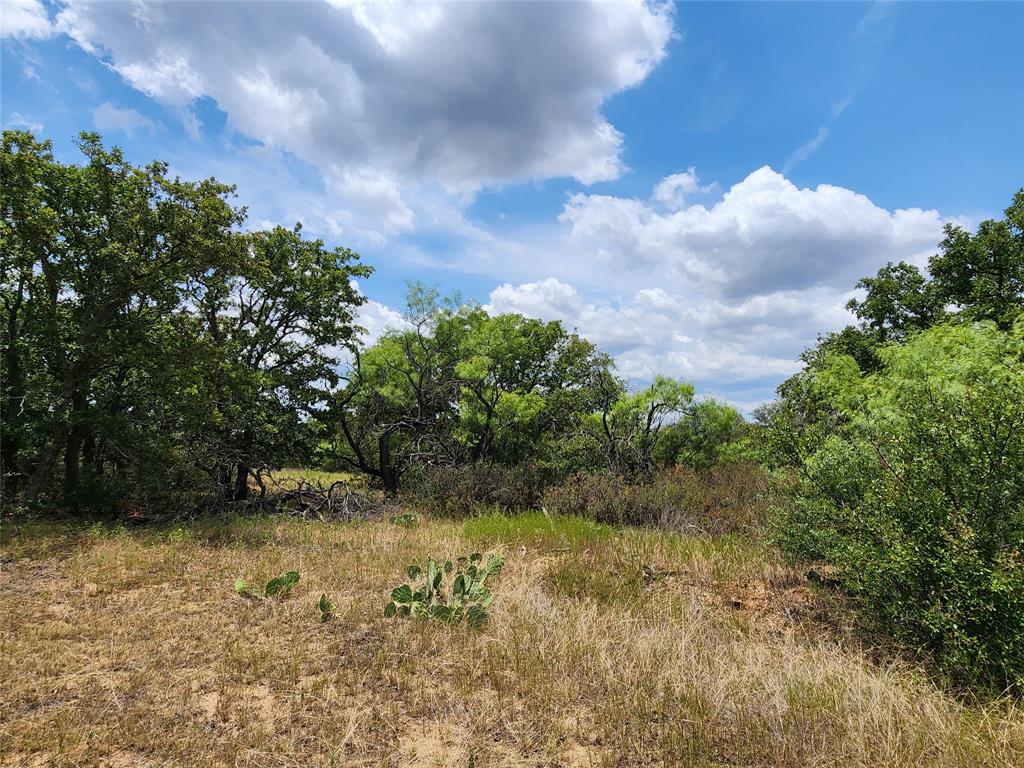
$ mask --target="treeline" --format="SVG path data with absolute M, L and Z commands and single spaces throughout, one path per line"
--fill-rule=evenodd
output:
M 605 469 L 634 482 L 677 462 L 704 467 L 725 453 L 744 454 L 747 426 L 735 410 L 710 400 L 696 401 L 691 385 L 661 377 L 641 392 L 629 393 L 608 356 L 560 324 L 485 312 L 413 286 L 404 325 L 365 349 L 355 320 L 363 298 L 353 282 L 372 273 L 354 252 L 304 237 L 300 229 L 245 230 L 245 209 L 235 203 L 232 187 L 211 179 L 193 183 L 170 177 L 166 163 L 132 166 L 118 149 L 106 149 L 97 134 L 80 134 L 81 163 L 62 163 L 53 157 L 50 145 L 25 132 L 4 131 L 0 168 L 3 355 L 1 467 L 4 499 L 46 510 L 109 512 L 120 503 L 175 509 L 215 508 L 246 499 L 268 470 L 293 465 L 356 469 L 392 495 L 408 480 L 455 467 L 475 467 L 483 477 L 498 469 L 528 478 L 528 499 L 537 499 L 545 486 L 579 470 Z
M 913 264 L 890 264 L 858 284 L 865 296 L 848 304 L 861 323 L 826 336 L 803 355 L 804 369 L 780 386 L 778 400 L 758 412 L 759 444 L 765 463 L 793 482 L 793 496 L 777 524 L 777 540 L 792 556 L 836 564 L 841 581 L 874 627 L 935 658 L 948 677 L 1001 690 L 1024 691 L 1024 192 L 1020 190 L 1000 221 L 984 221 L 974 233 L 949 225 L 925 276 Z

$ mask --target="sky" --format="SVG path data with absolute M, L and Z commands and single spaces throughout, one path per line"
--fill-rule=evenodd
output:
M 0 123 L 51 139 L 59 160 L 78 161 L 74 138 L 81 130 L 96 130 L 138 164 L 160 158 L 185 179 L 214 177 L 235 185 L 251 229 L 302 222 L 305 234 L 356 250 L 376 273 L 359 286 L 368 299 L 359 318 L 369 338 L 399 324 L 407 284 L 416 280 L 498 311 L 560 320 L 615 356 L 619 372 L 637 387 L 658 373 L 679 377 L 749 413 L 800 367 L 796 357 L 820 335 L 852 321 L 844 307 L 858 280 L 899 259 L 926 266 L 947 222 L 968 226 L 1000 215 L 1024 180 L 1024 3 L 859 3 L 463 2 L 459 3 L 3 1 L 0 5 Z

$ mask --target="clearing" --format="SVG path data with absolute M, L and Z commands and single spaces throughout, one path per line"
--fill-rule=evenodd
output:
M 5 525 L 0 583 L 0 762 L 9 766 L 474 766 L 1011 766 L 1024 764 L 1024 713 L 1009 702 L 966 705 L 941 692 L 911 662 L 882 661 L 854 641 L 841 602 L 756 546 L 737 539 L 688 539 L 654 532 L 616 530 L 577 519 L 532 515 L 423 522 L 412 529 L 389 523 L 329 524 L 278 518 L 211 520 L 177 527 L 123 528 L 45 524 Z M 481 631 L 381 615 L 390 590 L 403 581 L 405 565 L 430 557 L 451 557 L 495 550 L 506 556 L 488 621 Z M 286 599 L 251 600 L 234 593 L 236 577 L 257 585 L 289 569 L 301 572 L 301 581 Z M 334 619 L 321 623 L 315 603 L 324 592 L 338 605 Z

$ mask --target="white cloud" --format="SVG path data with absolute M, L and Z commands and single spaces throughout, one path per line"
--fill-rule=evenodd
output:
M 328 178 L 328 188 L 343 198 L 351 210 L 347 214 L 353 217 L 364 217 L 382 230 L 382 235 L 389 236 L 411 230 L 415 224 L 415 215 L 403 199 L 400 190 L 400 181 L 389 174 L 364 168 L 358 170 L 340 169 Z
M 616 178 L 622 172 L 621 135 L 599 112 L 607 97 L 640 83 L 664 56 L 672 31 L 672 9 L 666 4 L 640 2 L 417 4 L 335 3 L 303 6 L 301 14 L 289 3 L 261 3 L 256 14 L 244 3 L 116 3 L 73 0 L 59 14 L 58 27 L 86 50 L 100 55 L 134 87 L 170 106 L 183 108 L 202 95 L 214 98 L 235 129 L 261 141 L 280 146 L 313 163 L 348 169 L 373 168 L 379 172 L 438 182 L 451 190 L 569 175 L 587 183 Z
M 186 134 L 192 142 L 199 142 L 202 138 L 202 123 L 194 111 L 189 108 L 185 108 L 179 112 L 179 119 Z
M 669 175 L 656 185 L 652 194 L 652 200 L 669 209 L 678 210 L 685 207 L 687 196 L 712 194 L 718 190 L 717 183 L 701 186 L 695 167 L 690 166 L 685 172 Z
M 401 313 L 377 301 L 369 300 L 359 308 L 356 323 L 365 331 L 359 336 L 363 343 L 368 346 L 373 344 L 386 332 L 408 328 L 409 324 Z
M 0 5 L 0 37 L 7 37 L 25 39 L 38 39 L 50 37 L 53 33 L 53 27 L 49 19 L 45 8 L 40 0 L 5 0 Z
M 3 126 L 8 129 L 17 129 L 30 131 L 40 139 L 44 128 L 43 124 L 24 116 L 18 112 L 13 112 Z
M 735 305 L 711 301 L 697 301 L 656 288 L 642 289 L 620 301 L 596 298 L 585 300 L 574 287 L 552 277 L 535 283 L 503 284 L 492 291 L 485 309 L 495 313 L 515 312 L 534 317 L 560 320 L 615 356 L 621 373 L 634 380 L 648 380 L 657 372 L 693 379 L 743 381 L 788 375 L 797 369 L 792 348 L 801 341 L 800 337 L 820 320 L 814 308 L 794 295 L 782 293 Z
M 922 263 L 941 237 L 942 217 L 934 210 L 909 209 L 890 212 L 873 204 L 867 197 L 841 187 L 829 185 L 801 189 L 765 165 L 735 185 L 714 206 L 692 205 L 665 214 L 638 199 L 579 194 L 571 196 L 559 219 L 570 227 L 570 238 L 577 247 L 595 256 L 605 270 L 630 271 L 642 279 L 690 285 L 709 295 L 736 298 L 782 290 L 825 286 L 844 289 L 889 260 Z
M 155 126 L 154 122 L 133 109 L 117 107 L 109 102 L 105 102 L 92 110 L 93 120 L 97 129 L 102 132 L 121 132 L 133 137 L 138 130 L 152 130 Z

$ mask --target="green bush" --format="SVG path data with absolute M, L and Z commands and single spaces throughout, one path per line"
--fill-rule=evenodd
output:
M 846 416 L 846 426 L 825 438 L 805 462 L 796 500 L 783 519 L 778 539 L 791 554 L 824 558 L 838 564 L 844 584 L 856 597 L 875 626 L 913 647 L 930 652 L 946 674 L 959 681 L 1024 691 L 1024 323 L 1008 334 L 984 322 L 973 326 L 938 326 L 881 351 L 882 370 L 862 377 L 850 357 L 832 358 L 815 377 L 817 392 Z
M 749 531 L 760 526 L 766 514 L 769 491 L 768 478 L 757 465 L 748 463 L 719 464 L 703 471 L 679 467 L 661 472 L 648 482 L 632 485 L 619 476 L 608 474 L 579 474 L 561 485 L 550 489 L 545 493 L 542 502 L 545 508 L 558 514 L 590 518 L 600 523 L 660 528 L 681 533 L 715 535 Z

